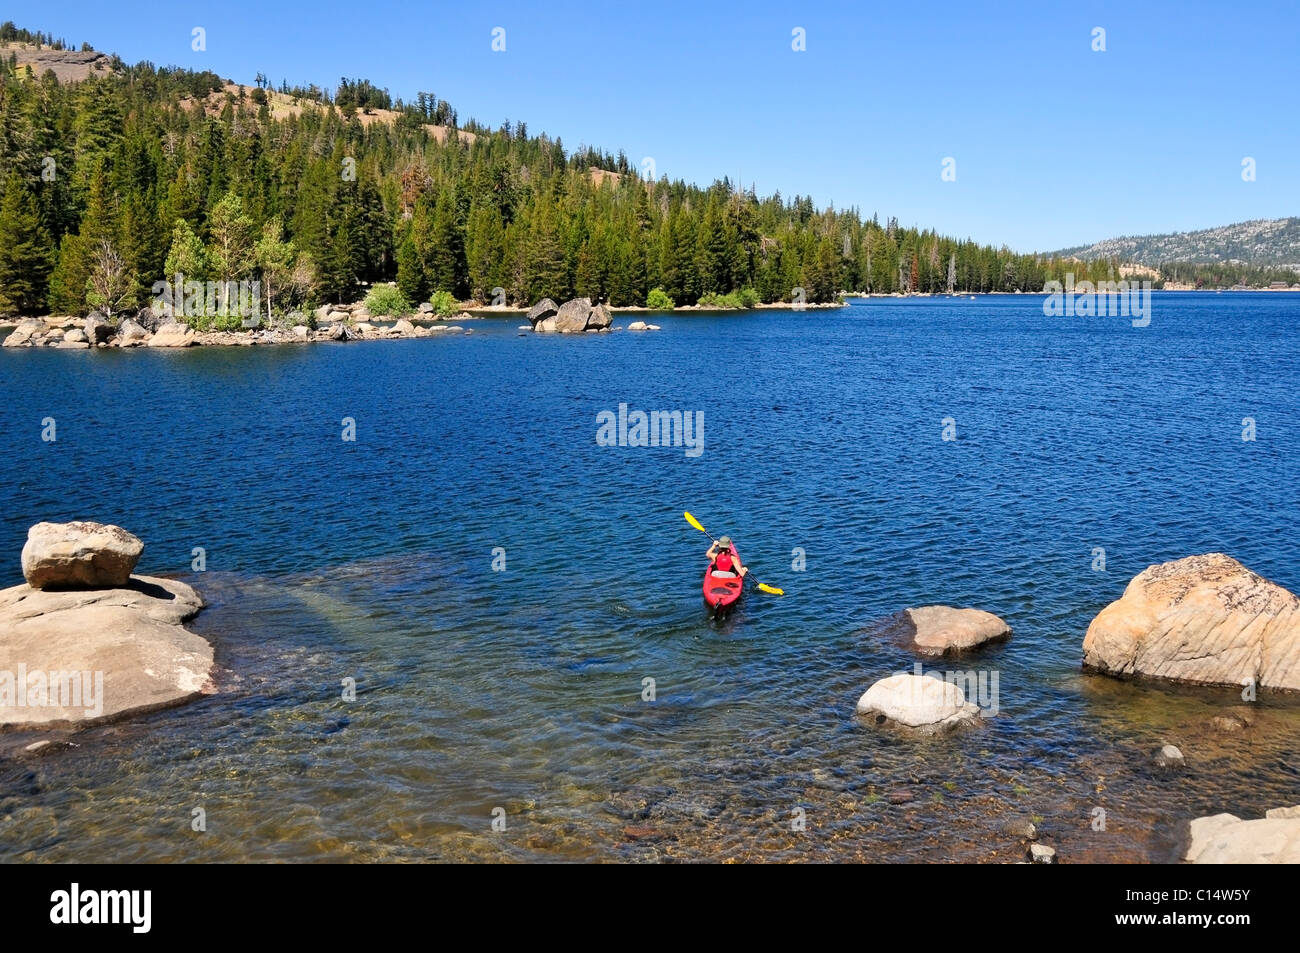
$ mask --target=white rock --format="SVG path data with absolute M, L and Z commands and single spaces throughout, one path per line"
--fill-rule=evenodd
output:
M 979 711 L 978 706 L 967 701 L 959 686 L 932 676 L 903 673 L 887 677 L 877 682 L 862 695 L 857 704 L 857 713 L 880 715 L 898 724 L 927 731 L 945 730 L 976 719 Z
M 1183 859 L 1196 864 L 1225 864 L 1300 863 L 1300 817 L 1269 817 L 1253 820 L 1243 820 L 1231 814 L 1224 813 L 1192 820 L 1189 825 L 1190 844 Z

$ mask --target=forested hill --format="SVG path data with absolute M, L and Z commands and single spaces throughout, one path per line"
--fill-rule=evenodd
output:
M 1248 221 L 1230 225 L 1188 232 L 1114 238 L 1093 244 L 1062 250 L 1056 254 L 1086 259 L 1114 258 L 1155 267 L 1165 263 L 1177 262 L 1192 264 L 1237 263 L 1260 267 L 1300 267 L 1300 217 Z
M 797 286 L 813 301 L 831 300 L 839 291 L 1038 291 L 1054 271 L 1038 259 L 832 208 L 818 208 L 809 197 L 758 196 L 724 179 L 706 188 L 665 179 L 646 183 L 625 156 L 589 149 L 568 153 L 560 141 L 507 122 L 495 130 L 460 118 L 449 104 L 426 92 L 407 104 L 367 81 L 343 79 L 336 91 L 271 85 L 260 74 L 252 86 L 235 85 L 213 74 L 86 56 L 82 76 L 63 80 L 32 54 L 67 45 L 4 23 L 0 86 L 0 309 L 12 313 L 121 311 L 146 302 L 151 285 L 178 272 L 193 280 L 260 279 L 278 312 L 321 301 L 356 300 L 362 283 L 394 279 L 415 302 L 439 290 L 487 302 L 499 286 L 514 304 L 581 294 L 617 305 L 643 304 L 650 289 L 661 288 L 678 304 L 743 290 L 765 301 L 788 300 Z M 1081 275 L 1111 267 L 1070 264 Z

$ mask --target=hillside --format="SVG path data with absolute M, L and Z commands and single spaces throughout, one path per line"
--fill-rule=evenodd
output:
M 1189 232 L 1113 238 L 1090 245 L 1064 249 L 1054 254 L 1063 257 L 1073 257 L 1085 260 L 1105 258 L 1137 263 L 1153 267 L 1172 262 L 1193 264 L 1238 263 L 1260 267 L 1300 267 L 1300 217 L 1263 219 Z
M 830 302 L 843 290 L 883 293 L 1039 291 L 1063 264 L 862 214 L 857 208 L 820 207 L 808 196 L 757 195 L 721 178 L 706 187 L 680 181 L 642 179 L 626 156 L 591 148 L 567 151 L 561 141 L 508 122 L 496 128 L 458 117 L 455 109 L 428 91 L 405 103 L 367 80 L 342 78 L 336 90 L 271 85 L 260 73 L 249 86 L 211 73 L 121 61 L 4 23 L 0 40 L 16 45 L 0 65 L 0 310 L 11 314 L 127 312 L 148 303 L 153 285 L 180 272 L 194 281 L 260 281 L 274 312 L 358 299 L 373 283 L 394 281 L 413 303 L 444 291 L 457 299 L 519 303 L 584 296 L 619 306 L 642 305 L 656 288 L 681 306 L 732 295 L 764 302 Z M 1077 278 L 1106 277 L 1115 263 L 1069 263 Z
M 79 51 L 52 49 L 22 42 L 0 42 L 0 56 L 7 60 L 13 58 L 18 68 L 34 78 L 39 78 L 48 70 L 53 72 L 60 82 L 73 82 L 87 80 L 93 73 L 101 73 L 111 70 L 113 66 L 111 58 L 104 54 L 93 50 Z

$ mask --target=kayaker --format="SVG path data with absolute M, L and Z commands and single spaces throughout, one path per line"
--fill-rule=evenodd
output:
M 707 551 L 706 556 L 710 561 L 711 575 L 722 577 L 744 577 L 749 570 L 741 564 L 740 559 L 733 549 L 730 537 L 724 535 L 713 543 Z

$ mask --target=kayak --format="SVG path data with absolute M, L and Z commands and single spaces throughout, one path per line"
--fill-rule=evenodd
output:
M 702 589 L 705 602 L 716 616 L 724 615 L 743 594 L 744 578 L 734 575 L 720 576 L 713 573 L 712 564 L 705 570 Z M 733 546 L 733 557 L 739 558 Z

